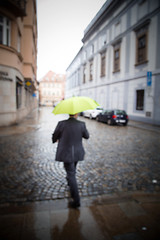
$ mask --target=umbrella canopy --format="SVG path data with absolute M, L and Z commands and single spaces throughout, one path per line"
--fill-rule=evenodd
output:
M 80 96 L 81 97 L 73 97 L 63 100 L 59 103 L 56 106 L 52 112 L 53 113 L 56 115 L 57 114 L 71 114 L 73 115 L 80 112 L 91 109 L 95 109 L 95 108 L 100 105 L 95 101 L 92 99 L 88 97 L 84 97 Z

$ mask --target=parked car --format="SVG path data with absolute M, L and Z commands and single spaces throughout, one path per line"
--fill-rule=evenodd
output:
M 96 120 L 102 122 L 104 122 L 110 125 L 117 124 L 123 124 L 125 127 L 128 123 L 128 119 L 129 120 L 127 113 L 125 112 L 127 111 L 116 109 L 112 110 L 105 110 L 101 113 L 97 115 Z
M 101 107 L 97 107 L 96 109 L 92 110 L 87 110 L 83 112 L 83 116 L 85 117 L 89 117 L 90 119 L 98 117 L 96 116 L 103 111 L 103 108 Z

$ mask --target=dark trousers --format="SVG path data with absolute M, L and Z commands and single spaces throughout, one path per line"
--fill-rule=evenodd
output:
M 76 167 L 78 162 L 74 162 L 70 163 L 64 163 L 64 167 L 66 171 L 67 175 L 67 178 L 68 184 L 70 188 L 71 197 L 73 198 L 74 202 L 78 204 L 80 203 L 80 199 L 77 185 L 76 176 Z

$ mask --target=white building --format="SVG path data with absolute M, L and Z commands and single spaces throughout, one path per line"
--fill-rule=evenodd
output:
M 67 69 L 66 90 L 66 98 L 74 95 L 81 96 L 88 96 L 98 101 L 100 105 L 106 109 L 111 108 L 117 108 L 126 110 L 131 119 L 160 125 L 160 40 L 160 0 L 108 0 L 103 6 L 85 30 L 83 40 L 82 38 L 83 46 L 77 54 Z

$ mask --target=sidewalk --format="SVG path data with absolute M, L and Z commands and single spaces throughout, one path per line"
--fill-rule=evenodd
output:
M 22 134 L 27 132 L 30 131 L 35 130 L 39 127 L 38 123 L 38 119 L 40 112 L 40 110 L 36 108 L 23 119 L 23 121 L 17 124 L 9 126 L 0 127 L 0 137 L 12 135 L 18 134 Z
M 156 125 L 148 124 L 149 123 L 140 122 L 131 120 L 128 122 L 128 126 L 129 126 L 142 129 L 147 130 L 149 130 L 155 132 L 160 133 L 160 126 Z
M 6 204 L 0 206 L 0 211 L 1 215 L 0 220 L 0 239 L 7 240 L 37 240 L 35 239 L 46 240 L 107 240 L 156 240 L 160 239 L 160 193 L 152 193 L 147 194 L 142 192 L 137 192 L 133 193 L 121 193 L 110 195 L 92 197 L 82 198 L 82 206 L 78 209 L 69 209 L 67 205 L 68 201 L 67 199 L 60 200 L 24 203 L 20 205 L 18 204 Z

